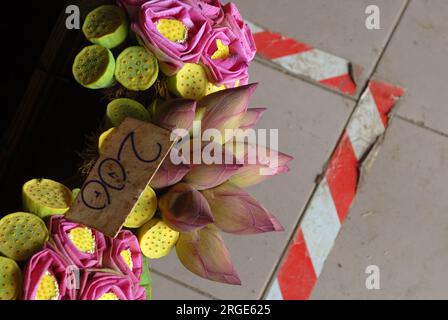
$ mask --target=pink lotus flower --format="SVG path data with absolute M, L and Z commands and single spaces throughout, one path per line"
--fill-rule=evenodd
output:
M 79 296 L 79 300 L 146 300 L 146 292 L 144 288 L 133 282 L 131 278 L 129 277 L 117 274 L 99 271 L 95 272 L 86 272 L 82 275 Z
M 190 232 L 202 228 L 208 224 L 213 223 L 213 219 L 210 207 L 203 195 L 188 184 L 184 183 L 179 183 L 173 187 L 166 193 L 159 198 L 159 210 L 161 211 L 164 221 L 172 228 L 180 232 Z
M 233 30 L 227 27 L 220 27 L 213 30 L 211 36 L 207 41 L 200 61 L 205 65 L 209 75 L 210 81 L 214 83 L 234 86 L 236 81 L 241 81 L 248 78 L 248 70 L 250 61 L 243 43 L 238 37 L 238 33 L 234 33 Z
M 207 200 L 211 208 L 215 221 L 215 225 L 224 232 L 243 235 L 277 231 L 283 231 L 283 228 L 273 215 L 258 203 L 252 196 L 230 183 L 225 183 L 218 187 L 208 190 L 202 192 L 204 196 Z
M 196 106 L 196 101 L 192 100 L 180 99 L 172 99 L 157 107 L 152 119 L 153 123 L 171 131 L 175 129 L 184 129 L 188 131 L 191 129 L 193 122 L 195 118 Z
M 138 240 L 132 232 L 128 230 L 123 230 L 114 238 L 108 238 L 108 245 L 106 250 L 104 253 L 103 266 L 120 272 L 131 277 L 134 282 L 138 282 L 142 273 L 143 263 L 143 259 Z
M 149 0 L 119 0 L 116 2 L 126 10 L 131 21 L 135 21 L 138 17 L 138 13 L 142 4 L 148 1 Z
M 229 180 L 231 182 L 235 185 L 243 188 L 258 184 L 273 177 L 289 171 L 288 163 L 293 159 L 293 157 L 277 151 L 261 146 L 251 144 L 239 143 L 235 143 L 233 147 L 234 156 L 238 159 L 238 163 L 245 163 Z M 255 161 L 251 161 L 250 154 L 256 154 Z
M 212 25 L 219 24 L 222 20 L 224 16 L 224 13 L 222 9 L 222 4 L 220 0 L 183 0 L 192 6 L 198 8 L 205 17 L 209 19 Z
M 71 289 L 69 285 L 73 279 L 71 278 L 73 275 L 70 270 L 68 261 L 50 247 L 47 247 L 30 258 L 26 266 L 24 274 L 24 279 L 22 299 L 25 300 L 74 300 L 76 296 L 75 286 Z
M 178 241 L 176 245 L 176 249 L 177 255 L 182 264 L 191 272 L 199 276 L 210 280 L 235 285 L 240 285 L 241 281 L 231 261 L 229 253 L 217 229 L 212 225 L 210 225 L 198 231 L 187 233 L 181 233 Z
M 62 216 L 52 216 L 49 221 L 49 226 L 48 226 L 51 238 L 55 244 L 58 251 L 71 260 L 72 263 L 78 267 L 83 268 L 97 268 L 101 267 L 103 253 L 106 247 L 106 242 L 103 234 L 95 230 L 67 220 Z
M 243 19 L 236 5 L 232 3 L 227 3 L 223 8 L 225 15 L 223 20 L 221 24 L 222 26 L 230 28 L 233 32 L 240 40 L 244 49 L 243 51 L 246 58 L 249 62 L 253 60 L 257 51 L 254 39 L 252 33 L 250 29 L 246 23 L 244 23 Z
M 167 75 L 172 76 L 182 67 L 184 63 L 198 63 L 205 44 L 211 32 L 211 26 L 209 20 L 202 15 L 201 11 L 182 1 L 176 0 L 155 0 L 144 3 L 139 13 L 139 22 L 132 25 L 133 30 L 137 33 L 144 45 L 157 56 L 162 70 Z

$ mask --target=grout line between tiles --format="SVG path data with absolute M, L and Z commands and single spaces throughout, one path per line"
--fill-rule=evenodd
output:
M 384 55 L 398 27 L 401 22 L 404 15 L 407 10 L 408 7 L 411 0 L 406 0 L 406 1 L 390 34 L 386 41 L 385 45 L 384 45 L 372 70 L 367 78 L 367 80 L 361 92 L 363 92 L 366 90 L 370 80 L 372 80 L 372 78 L 377 70 L 378 67 L 381 62 Z
M 397 114 L 393 117 L 399 118 L 399 119 L 409 123 L 422 129 L 427 130 L 435 134 L 448 138 L 448 133 L 445 133 L 432 128 L 427 126 L 423 123 L 419 121 L 413 120 Z
M 191 286 L 176 279 L 172 277 L 162 273 L 156 270 L 150 268 L 150 271 L 155 274 L 165 279 L 166 280 L 173 282 L 179 285 L 195 292 L 210 299 L 215 300 L 220 300 L 220 299 L 206 292 Z

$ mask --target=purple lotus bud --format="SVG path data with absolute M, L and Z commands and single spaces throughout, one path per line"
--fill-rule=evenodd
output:
M 166 193 L 160 197 L 158 205 L 163 217 L 163 220 L 172 228 L 180 232 L 190 232 L 202 228 L 208 224 L 213 223 L 213 219 L 209 205 L 201 193 L 186 183 L 179 183 L 173 187 Z
M 231 261 L 230 255 L 218 230 L 212 225 L 210 225 L 198 231 L 187 233 L 181 233 L 176 246 L 177 255 L 182 264 L 191 272 L 201 277 L 214 281 L 235 285 L 241 285 L 240 279 Z
M 132 278 L 134 282 L 138 282 L 142 273 L 143 260 L 142 255 L 137 237 L 129 230 L 123 230 L 114 238 L 108 238 L 108 245 L 103 257 L 103 266 L 117 271 Z
M 202 192 L 204 196 L 207 200 L 211 208 L 215 221 L 215 225 L 224 232 L 243 235 L 279 231 L 283 231 L 284 229 L 272 214 L 271 214 L 263 207 L 250 195 L 244 191 L 230 183 L 225 183 L 218 187 L 208 190 Z
M 248 108 L 250 98 L 256 89 L 257 84 L 251 84 L 236 88 L 223 90 L 209 95 L 199 100 L 197 106 L 198 112 L 202 114 L 202 121 L 201 126 L 203 132 L 208 129 L 217 129 L 223 136 L 225 133 L 225 129 L 237 129 L 244 117 Z
M 268 179 L 283 173 L 289 172 L 288 163 L 294 158 L 290 156 L 274 150 L 272 150 L 267 147 L 250 144 L 240 143 L 236 143 L 232 146 L 235 157 L 238 159 L 238 163 L 245 163 L 229 180 L 231 182 L 235 185 L 241 187 L 246 187 L 258 184 Z
M 184 63 L 198 63 L 205 44 L 211 33 L 211 25 L 209 19 L 203 16 L 200 10 L 182 1 L 170 0 L 155 0 L 144 3 L 140 8 L 138 22 L 132 23 L 132 28 L 139 37 L 143 45 L 157 56 L 161 69 L 166 75 L 171 76 L 181 69 Z
M 47 248 L 37 253 L 30 258 L 25 269 L 22 298 L 24 300 L 74 300 L 76 296 L 75 286 L 71 287 L 70 277 L 72 276 L 69 266 L 69 262 L 62 256 L 48 246 Z
M 252 108 L 248 109 L 245 115 L 240 124 L 239 128 L 243 130 L 250 129 L 254 128 L 256 125 L 261 119 L 263 115 L 266 111 L 268 109 L 264 108 Z
M 79 300 L 146 300 L 146 292 L 144 288 L 139 286 L 138 283 L 133 282 L 131 278 L 122 275 L 100 271 L 96 272 L 92 271 L 87 271 L 83 273 L 79 295 Z
M 53 216 L 50 218 L 48 227 L 51 238 L 55 244 L 58 251 L 69 259 L 75 266 L 82 268 L 94 268 L 101 267 L 103 253 L 106 247 L 106 242 L 103 234 L 95 230 L 73 222 L 66 220 L 64 216 Z
M 154 114 L 152 120 L 153 123 L 162 127 L 168 130 L 180 129 L 184 129 L 188 132 L 191 128 L 195 117 L 196 105 L 196 101 L 183 99 L 172 99 L 157 107 L 157 109 Z

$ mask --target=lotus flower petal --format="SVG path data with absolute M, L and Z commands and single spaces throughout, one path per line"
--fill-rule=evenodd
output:
M 249 109 L 248 109 L 240 124 L 239 128 L 243 130 L 250 129 L 256 126 L 256 125 L 262 117 L 264 113 L 265 113 L 267 109 L 265 108 L 251 108 Z
M 204 191 L 203 194 L 207 200 L 212 210 L 215 221 L 215 225 L 224 232 L 243 235 L 277 231 L 283 231 L 284 229 L 272 214 L 271 214 L 263 207 L 252 196 L 230 183 L 226 183 L 216 188 Z
M 159 210 L 161 211 L 164 221 L 172 228 L 180 232 L 190 232 L 202 228 L 208 224 L 213 223 L 213 219 L 210 207 L 206 200 L 201 193 L 186 183 L 179 183 L 173 187 L 159 199 Z
M 188 131 L 191 129 L 195 117 L 196 105 L 196 101 L 183 99 L 172 99 L 158 106 L 152 120 L 153 123 L 169 130 L 180 129 L 184 129 Z
M 237 7 L 234 3 L 231 2 L 226 4 L 223 8 L 224 12 L 224 18 L 221 25 L 229 28 L 235 33 L 243 44 L 248 61 L 252 61 L 255 56 L 256 52 L 256 45 L 252 33 L 250 29 L 246 23 L 244 23 L 243 19 Z
M 222 4 L 220 0 L 184 0 L 184 1 L 192 6 L 197 8 L 201 11 L 203 15 L 209 19 L 211 24 L 214 25 L 219 24 L 222 20 L 224 16 L 224 13 L 222 9 Z
M 236 143 L 227 150 L 229 151 L 233 151 L 236 158 L 238 159 L 238 163 L 243 163 L 245 164 L 228 180 L 239 187 L 246 187 L 255 185 L 275 176 L 289 171 L 288 163 L 293 159 L 293 157 L 265 147 L 244 143 Z
M 235 285 L 240 285 L 241 281 L 231 261 L 229 252 L 225 246 L 223 240 L 218 231 L 212 224 L 202 229 L 194 232 L 181 234 L 177 243 L 176 248 L 177 255 L 182 264 L 191 272 L 201 277 L 214 281 Z
M 106 267 L 115 270 L 131 277 L 134 282 L 138 282 L 142 273 L 143 261 L 142 255 L 137 237 L 129 230 L 123 230 L 114 238 L 107 238 L 108 245 L 103 258 L 103 267 Z
M 69 262 L 62 256 L 51 248 L 49 243 L 45 249 L 37 253 L 29 260 L 25 269 L 22 299 L 25 300 L 41 300 L 45 299 L 58 300 L 74 300 L 76 296 L 75 285 L 70 289 L 71 277 L 72 275 L 69 266 Z
M 144 288 L 139 286 L 138 283 L 134 283 L 131 278 L 118 274 L 103 272 L 86 271 L 82 276 L 79 297 L 80 300 L 146 300 L 146 292 Z
M 237 129 L 245 115 L 249 105 L 249 101 L 257 86 L 257 84 L 251 84 L 235 88 L 222 90 L 204 97 L 199 101 L 197 106 L 198 112 L 202 114 L 202 122 L 201 124 L 203 132 L 208 129 L 215 129 L 219 131 L 224 135 L 226 129 Z
M 66 220 L 64 216 L 57 215 L 50 218 L 48 227 L 51 238 L 54 242 L 57 250 L 63 255 L 67 257 L 73 264 L 80 268 L 96 268 L 101 267 L 103 253 L 106 248 L 106 241 L 103 234 L 93 229 L 88 228 L 79 224 Z
M 190 170 L 189 166 L 184 164 L 174 165 L 168 156 L 164 161 L 159 169 L 154 176 L 150 183 L 150 186 L 155 189 L 160 189 L 168 187 L 174 185 L 183 179 Z

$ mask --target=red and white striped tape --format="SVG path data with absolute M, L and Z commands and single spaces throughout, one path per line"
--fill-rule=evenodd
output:
M 274 64 L 279 66 L 286 71 L 294 75 L 310 79 L 332 89 L 351 96 L 354 96 L 356 92 L 356 85 L 351 74 L 351 63 L 347 60 L 314 48 L 308 45 L 291 38 L 285 37 L 280 34 L 265 30 L 252 22 L 246 21 L 252 31 L 257 48 L 257 53 L 260 57 L 269 61 Z
M 323 178 L 319 184 L 309 203 L 297 232 L 280 266 L 277 276 L 268 292 L 266 299 L 271 300 L 300 300 L 309 298 L 330 252 L 356 194 L 359 174 L 360 161 L 371 148 L 379 136 L 384 133 L 388 125 L 388 115 L 395 104 L 397 99 L 404 94 L 404 90 L 386 83 L 377 81 L 371 81 L 359 101 L 357 106 L 346 127 L 329 162 Z

